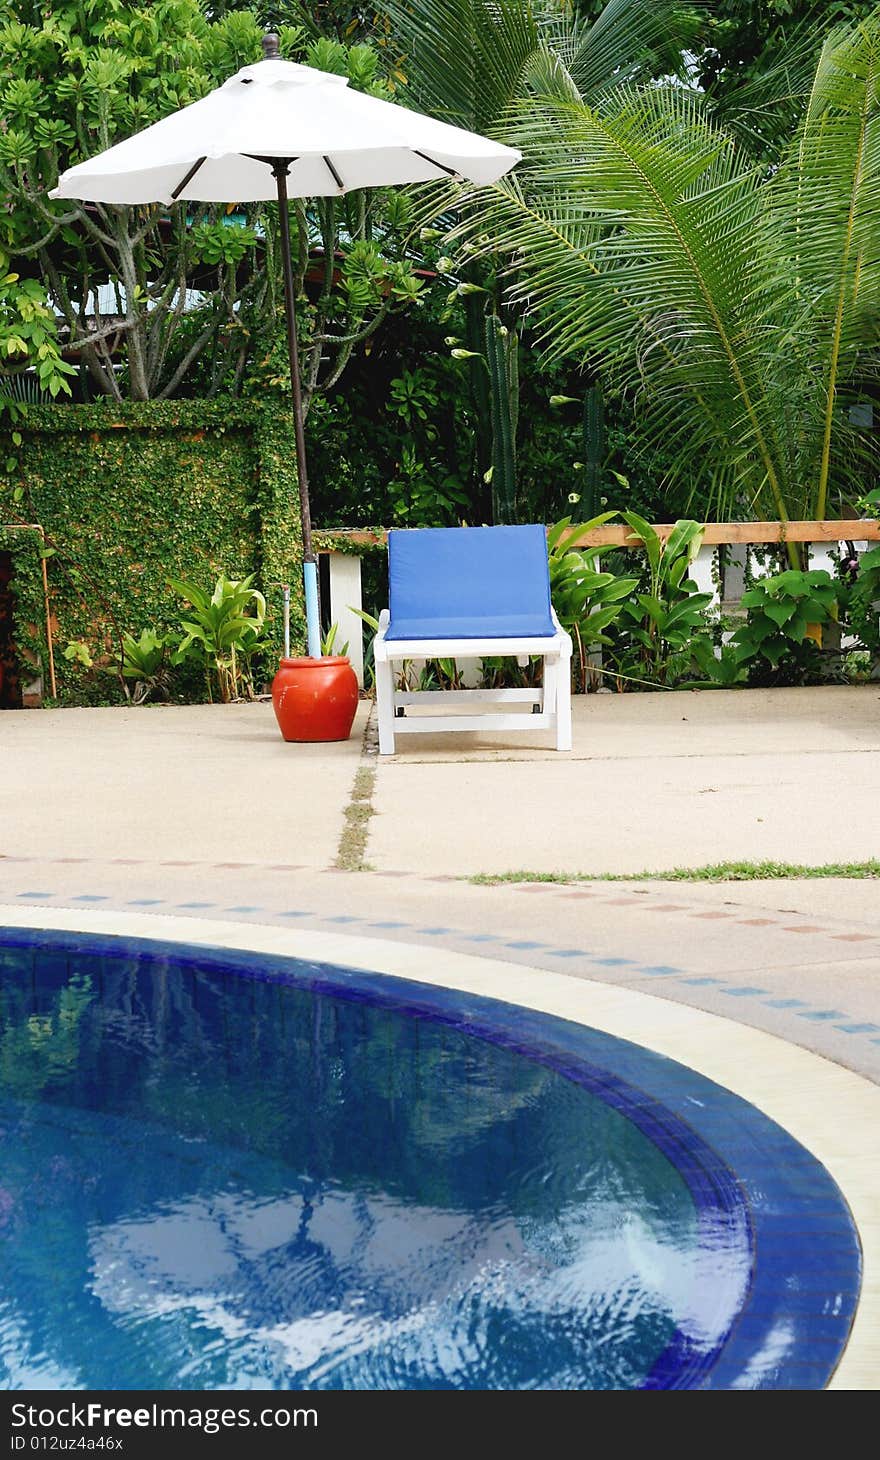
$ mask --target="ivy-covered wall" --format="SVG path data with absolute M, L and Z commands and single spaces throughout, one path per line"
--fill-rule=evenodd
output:
M 16 679 L 18 695 L 23 696 L 25 705 L 33 705 L 36 701 L 31 689 L 36 683 L 49 684 L 49 662 L 45 596 L 43 582 L 43 537 L 35 528 L 28 526 L 5 526 L 0 512 L 0 554 L 10 554 L 13 572 L 11 587 L 15 605 L 14 638 L 13 648 L 17 671 Z M 6 703 L 10 685 L 3 686 L 8 693 L 0 697 L 0 704 Z
M 48 696 L 47 654 L 38 535 L 14 529 L 14 523 L 36 523 L 45 530 L 59 703 L 67 704 L 112 702 L 123 697 L 113 670 L 119 636 L 153 624 L 164 630 L 176 625 L 181 604 L 167 584 L 170 577 L 192 578 L 208 586 L 222 569 L 232 578 L 253 572 L 269 603 L 270 662 L 281 640 L 281 581 L 292 584 L 291 629 L 294 646 L 304 641 L 299 520 L 293 429 L 285 412 L 235 401 L 120 404 L 108 403 L 31 407 L 16 426 L 20 444 L 8 433 L 0 441 L 0 549 L 14 552 L 16 650 L 23 665 L 39 661 Z M 83 644 L 95 663 L 91 670 L 63 656 L 69 644 Z

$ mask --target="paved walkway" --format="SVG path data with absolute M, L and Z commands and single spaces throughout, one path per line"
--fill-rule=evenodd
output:
M 547 736 L 516 737 L 432 736 L 405 741 L 402 754 L 379 763 L 376 822 L 370 840 L 370 861 L 380 869 L 429 864 L 432 871 L 462 874 L 523 870 L 638 873 L 731 860 L 779 860 L 814 863 L 868 859 L 880 852 L 880 685 L 869 687 L 591 696 L 574 701 L 574 753 L 565 756 L 546 750 Z
M 16 906 L 92 906 L 346 931 L 484 955 L 641 989 L 769 1030 L 880 1081 L 880 885 L 875 881 L 472 885 L 463 874 L 522 869 L 603 872 L 770 856 L 809 863 L 880 856 L 880 689 L 593 697 L 575 704 L 575 752 L 569 758 L 525 744 L 431 737 L 406 742 L 401 756 L 379 763 L 364 747 L 365 703 L 350 742 L 305 748 L 281 743 L 268 705 L 0 714 L 0 772 L 5 810 L 0 835 L 0 902 Z M 333 872 L 357 771 L 377 770 L 364 872 Z

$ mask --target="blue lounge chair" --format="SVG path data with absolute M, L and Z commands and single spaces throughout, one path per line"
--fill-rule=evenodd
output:
M 546 533 L 541 525 L 502 527 L 396 530 L 388 533 L 390 608 L 382 612 L 375 647 L 380 754 L 394 754 L 397 734 L 448 731 L 532 731 L 543 728 L 554 729 L 557 750 L 571 750 L 570 664 L 572 641 L 560 625 L 551 605 Z M 544 660 L 543 688 L 533 689 L 411 691 L 395 689 L 395 664 L 414 659 L 514 656 L 523 665 L 535 654 Z M 444 703 L 526 703 L 539 706 L 538 713 L 406 714 L 408 706 L 436 704 L 441 696 Z

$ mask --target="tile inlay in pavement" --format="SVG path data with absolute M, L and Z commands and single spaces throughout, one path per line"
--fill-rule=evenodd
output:
M 736 898 L 757 895 L 754 888 L 694 886 L 676 903 L 666 901 L 664 887 L 645 884 L 620 895 L 619 889 L 599 883 L 576 889 L 561 883 L 476 885 L 460 879 L 444 880 L 443 909 L 456 912 L 456 923 L 426 920 L 439 906 L 436 880 L 412 874 L 394 895 L 394 903 L 411 916 L 376 916 L 377 888 L 386 882 L 368 874 L 295 872 L 293 863 L 253 863 L 224 868 L 208 863 L 170 868 L 144 859 L 85 863 L 86 859 L 53 859 L 53 884 L 35 889 L 12 869 L 33 863 L 19 856 L 0 859 L 0 900 L 47 905 L 84 904 L 160 911 L 166 908 L 195 917 L 211 913 L 290 925 L 358 928 L 363 934 L 492 954 L 501 945 L 509 958 L 564 969 L 572 976 L 655 989 L 664 998 L 688 1002 L 782 1035 L 878 1079 L 880 965 L 873 950 L 878 936 L 829 916 L 820 924 L 793 911 L 798 903 L 788 883 L 777 915 L 755 916 Z M 278 892 L 294 875 L 297 892 L 308 895 L 308 904 L 285 908 Z M 786 950 L 789 930 L 810 930 L 795 964 Z M 234 878 L 237 894 L 258 893 L 258 899 L 223 902 L 223 878 Z M 824 970 L 840 959 L 844 941 L 855 946 L 832 983 Z M 586 934 L 584 942 L 565 941 L 565 932 Z M 81 891 L 85 864 L 93 890 Z M 522 892 L 530 893 L 528 917 L 523 917 Z M 709 898 L 723 899 L 723 908 L 705 906 Z M 639 909 L 637 922 L 621 910 Z M 761 970 L 762 985 L 746 977 Z M 675 952 L 680 960 L 656 956 Z M 729 933 L 735 917 L 738 937 Z M 209 882 L 213 898 L 202 895 Z

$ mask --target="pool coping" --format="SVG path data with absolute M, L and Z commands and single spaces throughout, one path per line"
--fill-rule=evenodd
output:
M 490 998 L 568 1020 L 641 1046 L 686 1066 L 756 1106 L 802 1144 L 831 1173 L 850 1208 L 862 1243 L 863 1266 L 862 1291 L 848 1343 L 828 1387 L 839 1389 L 880 1389 L 880 1176 L 864 1133 L 880 1120 L 880 1088 L 821 1057 L 764 1032 L 647 994 L 534 968 L 386 940 L 189 918 L 18 905 L 14 908 L 0 907 L 0 924 L 12 928 L 106 934 L 273 955 L 357 969 Z

